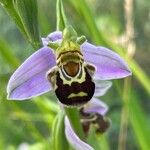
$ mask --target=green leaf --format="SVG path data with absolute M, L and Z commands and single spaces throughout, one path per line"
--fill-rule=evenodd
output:
M 25 31 L 28 38 L 28 40 L 32 45 L 35 48 L 39 48 L 41 46 L 41 42 L 39 32 L 38 26 L 37 11 L 37 1 L 35 0 L 15 0 L 14 3 L 16 9 L 23 25 Z
M 17 25 L 24 36 L 31 44 L 35 49 L 39 49 L 37 48 L 41 47 L 41 43 L 39 31 L 38 27 L 37 10 L 37 1 L 35 0 L 0 0 L 0 3 L 4 8 L 11 18 L 15 21 L 16 25 Z
M 149 150 L 150 146 L 150 138 L 149 134 L 150 132 L 149 125 L 147 121 L 148 121 L 148 119 L 145 114 L 141 107 L 140 102 L 139 104 L 138 98 L 136 93 L 134 93 L 132 94 L 132 98 L 129 102 L 130 115 L 129 116 L 130 121 L 133 128 L 133 130 L 135 134 L 135 136 L 142 150 Z
M 150 79 L 140 66 L 135 62 L 137 61 L 132 60 L 131 64 L 130 65 L 133 72 L 136 76 L 136 78 L 140 81 L 143 86 L 147 91 L 150 95 L 150 87 L 149 82 L 150 84 Z
M 14 0 L 0 0 L 0 3 L 5 10 L 8 14 L 14 21 L 19 28 L 22 33 L 23 33 L 26 38 L 27 36 L 22 23 L 20 18 L 15 8 L 14 7 L 14 2 L 13 4 Z

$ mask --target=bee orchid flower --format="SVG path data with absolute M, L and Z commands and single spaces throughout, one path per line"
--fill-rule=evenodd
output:
M 52 33 L 45 38 L 42 39 L 43 43 L 43 47 L 38 50 L 29 57 L 25 61 L 14 73 L 11 77 L 8 83 L 7 90 L 8 95 L 8 99 L 18 100 L 22 100 L 29 99 L 36 96 L 40 95 L 49 91 L 54 90 L 57 97 L 59 101 L 63 104 L 68 106 L 81 105 L 86 103 L 90 101 L 95 93 L 95 95 L 98 94 L 99 86 L 103 80 L 107 80 L 123 78 L 132 74 L 127 64 L 119 55 L 105 47 L 95 46 L 89 43 L 82 38 L 78 38 L 76 33 L 73 28 L 69 26 L 69 27 L 64 29 L 63 33 L 59 31 L 56 31 Z

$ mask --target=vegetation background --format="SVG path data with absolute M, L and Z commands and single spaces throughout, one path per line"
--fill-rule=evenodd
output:
M 114 150 L 118 149 L 139 150 L 150 150 L 150 144 L 150 81 L 149 77 L 150 73 L 150 5 L 149 0 L 81 0 L 63 0 L 65 11 L 70 22 L 80 35 L 85 35 L 89 41 L 98 45 L 106 46 L 121 54 L 128 62 L 133 73 L 133 77 L 123 80 L 117 80 L 113 81 L 113 86 L 107 94 L 101 98 L 109 107 L 109 111 L 107 115 L 112 121 L 111 127 L 104 136 L 97 135 L 98 143 L 102 150 Z M 12 19 L 8 15 L 4 9 L 0 5 L 0 150 L 23 150 L 23 148 L 27 147 L 31 150 L 40 150 L 51 149 L 51 129 L 54 118 L 60 108 L 58 107 L 56 98 L 53 93 L 48 93 L 42 96 L 35 98 L 31 101 L 8 101 L 6 98 L 6 89 L 7 83 L 11 75 L 18 66 L 30 55 L 35 51 L 28 41 L 23 36 Z M 56 29 L 56 17 L 55 0 L 46 0 L 42 1 L 38 0 L 38 20 L 40 33 L 43 38 Z

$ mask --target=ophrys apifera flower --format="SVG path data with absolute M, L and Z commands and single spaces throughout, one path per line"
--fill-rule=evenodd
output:
M 122 78 L 129 76 L 131 72 L 127 64 L 119 55 L 112 51 L 104 47 L 95 46 L 85 41 L 83 37 L 79 38 L 73 28 L 69 26 L 70 27 L 65 28 L 63 32 L 57 31 L 52 33 L 45 38 L 43 38 L 43 47 L 38 50 L 27 59 L 14 73 L 11 77 L 8 84 L 7 91 L 8 95 L 8 99 L 20 100 L 29 99 L 47 92 L 51 90 L 54 90 L 58 99 L 61 103 L 69 106 L 80 105 L 84 104 L 91 100 L 94 94 L 98 94 L 100 80 L 108 80 Z

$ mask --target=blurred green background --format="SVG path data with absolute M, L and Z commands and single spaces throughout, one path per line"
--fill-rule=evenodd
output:
M 124 58 L 126 56 L 130 57 L 127 51 L 130 44 L 135 47 L 132 58 L 128 60 L 130 66 L 133 72 L 132 79 L 126 79 L 129 81 L 119 80 L 113 81 L 113 85 L 109 92 L 104 96 L 101 99 L 107 103 L 109 107 L 109 111 L 107 116 L 111 119 L 112 123 L 110 128 L 103 138 L 98 137 L 98 142 L 102 150 L 116 150 L 122 142 L 126 144 L 126 149 L 131 150 L 150 150 L 150 144 L 150 81 L 149 77 L 150 71 L 150 5 L 149 0 L 137 0 L 133 1 L 132 10 L 133 16 L 131 20 L 131 28 L 134 33 L 134 36 L 126 41 L 127 26 L 127 17 L 125 11 L 125 2 L 128 0 L 81 0 L 63 0 L 66 14 L 70 22 L 77 31 L 79 35 L 85 35 L 89 41 L 95 44 L 109 47 L 121 54 Z M 31 150 L 41 150 L 50 149 L 51 142 L 51 129 L 54 118 L 60 108 L 58 107 L 56 98 L 53 93 L 48 93 L 42 96 L 35 98 L 31 101 L 10 101 L 6 100 L 6 87 L 10 76 L 21 63 L 36 50 L 26 41 L 14 22 L 8 15 L 4 9 L 0 5 L 0 150 L 22 150 L 26 147 Z M 38 0 L 38 16 L 39 28 L 41 36 L 44 37 L 49 33 L 56 29 L 56 17 L 55 0 L 46 0 L 42 1 Z M 127 135 L 125 138 L 121 137 Z M 123 127 L 123 130 L 119 129 Z

